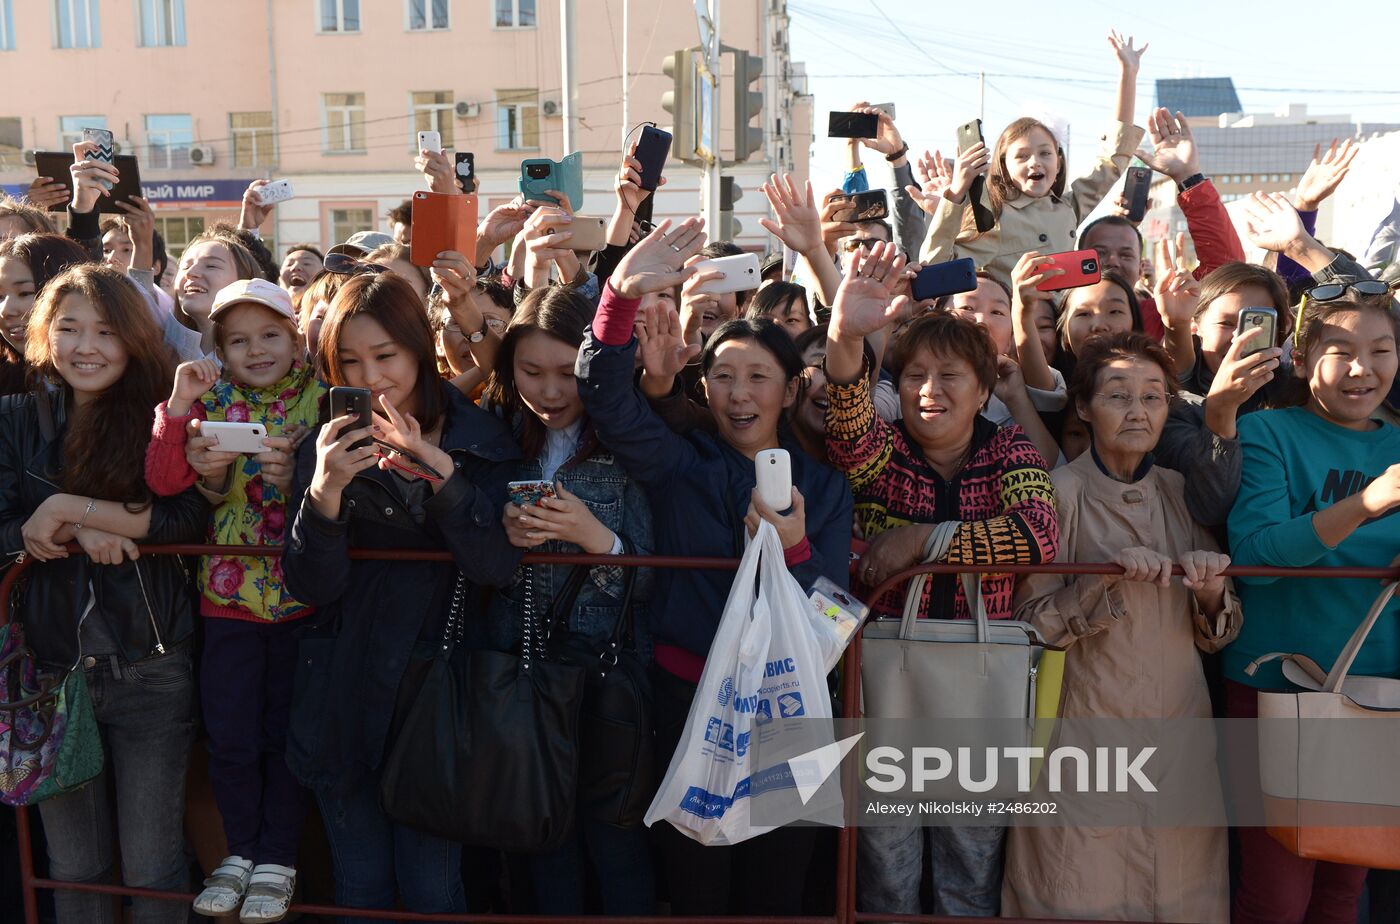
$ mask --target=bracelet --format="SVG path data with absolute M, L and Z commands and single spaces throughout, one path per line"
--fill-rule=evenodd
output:
M 96 500 L 90 498 L 87 503 L 85 510 L 78 522 L 73 524 L 75 532 L 84 528 L 85 523 L 88 518 L 96 509 Z
M 888 162 L 892 163 L 906 156 L 909 151 L 909 146 L 907 142 L 905 142 L 900 150 L 885 156 L 885 158 Z
M 1180 183 L 1178 187 L 1180 191 L 1184 192 L 1204 182 L 1206 178 L 1203 173 L 1196 173 L 1187 178 Z

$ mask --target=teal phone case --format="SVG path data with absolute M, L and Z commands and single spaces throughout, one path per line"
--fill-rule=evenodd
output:
M 565 194 L 576 212 L 581 208 L 583 200 L 583 168 L 581 151 L 567 155 L 561 162 L 555 162 L 547 158 L 535 158 L 522 161 L 519 189 L 526 199 L 549 200 L 555 198 L 547 194 L 546 190 L 557 190 Z M 550 169 L 548 175 L 542 178 L 531 178 L 528 172 L 531 165 L 547 165 Z

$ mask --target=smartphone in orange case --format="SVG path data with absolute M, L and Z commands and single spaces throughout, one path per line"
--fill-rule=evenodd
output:
M 430 267 L 441 251 L 456 251 L 475 261 L 475 254 L 478 213 L 478 197 L 473 194 L 464 195 L 417 191 L 412 198 L 410 261 L 416 266 Z

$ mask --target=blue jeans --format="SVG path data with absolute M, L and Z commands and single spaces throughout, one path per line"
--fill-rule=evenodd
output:
M 393 910 L 398 898 L 406 911 L 424 913 L 466 912 L 466 901 L 461 879 L 461 845 L 392 822 L 380 808 L 377 776 L 362 782 L 346 793 L 315 792 L 332 853 L 336 883 L 336 903 L 347 908 Z M 341 918 L 343 924 L 366 924 L 367 918 Z
M 649 916 L 655 912 L 654 882 L 645 828 L 623 829 L 597 821 L 578 819 L 568 839 L 555 851 L 533 855 L 530 859 L 537 913 L 566 916 L 584 915 L 585 874 L 589 861 L 596 873 L 604 914 L 611 916 Z
M 906 826 L 898 827 L 863 827 L 859 829 L 857 901 L 862 912 L 901 914 L 920 914 L 920 885 L 926 862 L 931 874 L 933 906 L 928 912 L 935 915 L 996 917 L 999 913 L 1006 828 L 998 826 L 922 827 Z
M 188 887 L 183 827 L 187 764 L 193 737 L 193 674 L 190 654 L 177 651 L 129 664 L 112 659 L 95 660 L 85 670 L 96 718 L 104 740 L 105 764 L 102 775 L 81 788 L 38 804 L 47 837 L 51 876 L 57 880 L 86 883 L 109 882 L 113 871 L 113 807 L 117 813 L 123 881 L 128 887 L 181 891 Z M 58 924 L 111 924 L 114 920 L 111 896 L 58 891 L 54 896 Z M 188 903 L 136 898 L 132 900 L 133 924 L 184 924 L 189 914 Z M 115 807 L 109 797 L 109 784 L 115 795 Z

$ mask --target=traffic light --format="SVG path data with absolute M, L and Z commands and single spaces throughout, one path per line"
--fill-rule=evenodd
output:
M 762 78 L 763 58 L 735 48 L 733 52 L 734 116 L 734 162 L 746 161 L 753 153 L 761 151 L 764 137 L 762 125 L 750 126 L 750 121 L 761 114 L 763 102 L 763 94 L 760 89 L 751 90 L 750 86 Z
M 695 54 L 698 48 L 687 48 L 673 53 L 663 59 L 662 71 L 665 76 L 672 78 L 672 88 L 662 95 L 662 107 L 673 116 L 672 132 L 673 136 L 672 156 L 681 161 L 691 163 L 696 162 L 698 112 L 696 104 L 696 81 Z
M 722 175 L 720 187 L 720 233 L 719 240 L 728 241 L 736 240 L 742 232 L 742 224 L 733 216 L 734 202 L 742 198 L 743 192 L 732 176 Z

